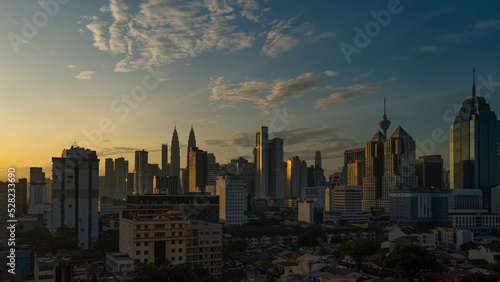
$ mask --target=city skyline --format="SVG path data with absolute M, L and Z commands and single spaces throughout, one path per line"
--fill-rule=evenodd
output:
M 50 178 L 51 159 L 70 147 L 75 139 L 80 146 L 97 151 L 99 159 L 123 157 L 132 162 L 135 151 L 148 150 L 150 163 L 161 164 L 161 143 L 170 144 L 173 128 L 177 127 L 180 144 L 180 168 L 184 168 L 189 129 L 193 122 L 200 149 L 214 153 L 220 164 L 242 155 L 250 160 L 255 142 L 255 134 L 260 126 L 268 126 L 274 137 L 284 138 L 284 161 L 295 155 L 312 165 L 316 151 L 321 151 L 326 176 L 343 164 L 343 150 L 364 147 L 371 138 L 383 116 L 383 99 L 387 96 L 387 115 L 392 123 L 389 134 L 400 124 L 416 141 L 416 156 L 438 154 L 443 156 L 445 168 L 449 168 L 449 128 L 464 99 L 470 95 L 471 70 L 475 65 L 478 96 L 485 96 L 492 109 L 500 109 L 500 99 L 495 98 L 500 79 L 491 63 L 499 55 L 494 51 L 500 40 L 494 37 L 500 30 L 500 20 L 491 8 L 468 1 L 451 7 L 435 2 L 430 9 L 416 2 L 400 1 L 399 9 L 359 53 L 353 53 L 348 63 L 339 45 L 344 42 L 353 46 L 357 27 L 362 29 L 374 19 L 373 13 L 389 9 L 385 3 L 365 3 L 361 5 L 320 1 L 313 3 L 290 1 L 288 5 L 251 1 L 246 5 L 216 1 L 219 6 L 183 5 L 179 2 L 143 1 L 139 5 L 130 1 L 114 1 L 107 2 L 89 1 L 85 4 L 75 1 L 63 5 L 29 38 L 23 34 L 24 18 L 32 22 L 34 13 L 45 10 L 36 3 L 3 2 L 0 17 L 6 21 L 0 28 L 5 39 L 0 44 L 0 71 L 3 75 L 0 91 L 1 118 L 12 121 L 4 125 L 4 137 L 0 141 L 0 180 L 5 180 L 6 170 L 12 166 L 18 168 L 20 177 L 29 178 L 29 167 L 42 167 Z M 144 100 L 137 101 L 137 107 L 112 111 L 112 104 L 124 94 L 130 94 L 136 86 L 143 86 L 145 77 L 150 87 Z M 100 127 L 112 129 L 102 131 L 102 137 L 92 134 L 99 142 L 86 147 L 86 132 L 94 132 Z M 165 75 L 156 79 L 148 67 L 156 68 L 155 63 Z M 175 6 L 176 13 L 156 14 L 153 9 L 164 10 Z M 21 44 L 12 33 L 26 38 Z M 159 40 L 165 40 L 165 46 L 154 45 Z M 206 23 L 218 23 L 211 30 Z M 195 39 L 206 34 L 205 42 Z M 452 16 L 458 23 L 448 24 Z M 176 37 L 161 37 L 162 32 Z M 164 24 L 165 16 L 173 24 Z M 477 16 L 471 10 L 482 10 Z M 115 108 L 126 105 L 119 101 Z M 100 126 L 103 120 L 112 122 Z

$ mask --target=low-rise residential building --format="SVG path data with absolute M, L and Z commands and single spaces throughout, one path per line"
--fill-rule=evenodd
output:
M 56 281 L 56 269 L 57 263 L 55 257 L 50 253 L 41 253 L 35 252 L 34 263 L 34 275 L 35 281 L 39 281 L 50 282 Z
M 402 243 L 403 243 L 400 238 L 404 237 L 409 242 L 414 242 L 423 247 L 429 250 L 434 250 L 436 247 L 436 236 L 433 231 L 426 228 L 414 226 L 402 226 L 396 225 L 388 234 L 389 247 L 391 252 L 397 243 L 398 239 Z
M 132 258 L 127 254 L 129 253 L 121 252 L 123 253 L 117 252 L 107 252 L 106 255 L 106 271 L 107 273 L 111 273 L 115 275 L 122 275 L 127 273 L 128 272 L 133 270 L 133 262 Z
M 187 236 L 186 227 L 186 218 L 180 211 L 160 210 L 144 210 L 122 210 L 120 214 L 120 237 L 119 248 L 120 252 L 126 252 L 134 260 L 138 260 L 144 263 L 152 263 L 159 265 L 168 260 L 173 264 L 186 263 L 186 240 Z
M 319 223 L 323 222 L 324 212 L 324 204 L 322 203 L 309 201 L 307 202 L 300 202 L 298 205 L 298 220 L 301 221 L 311 224 L 315 223 Z
M 487 212 L 487 210 L 450 210 L 449 215 L 450 227 L 456 228 L 467 229 L 472 231 L 476 235 L 487 235 L 494 230 L 500 230 L 500 215 Z
M 474 239 L 474 234 L 469 230 L 456 228 L 446 227 L 436 227 L 433 231 L 435 235 L 436 241 L 436 247 L 455 249 L 459 249 L 462 244 L 473 241 Z
M 476 248 L 470 248 L 468 252 L 468 256 L 469 260 L 476 259 L 483 259 L 487 261 L 489 263 L 494 264 L 500 262 L 500 251 L 492 249 L 490 246 L 486 245 L 481 245 Z
M 447 190 L 416 187 L 398 187 L 398 188 L 389 193 L 390 217 L 390 221 L 395 223 L 402 224 L 436 223 L 437 224 L 448 224 L 448 214 L 449 194 Z

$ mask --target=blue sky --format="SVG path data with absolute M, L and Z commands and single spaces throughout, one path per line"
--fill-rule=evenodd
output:
M 417 154 L 442 154 L 448 167 L 449 125 L 458 105 L 471 93 L 472 67 L 476 67 L 476 79 L 493 110 L 500 111 L 499 87 L 500 75 L 495 63 L 499 60 L 500 27 L 499 4 L 495 2 L 367 1 L 297 1 L 217 0 L 195 1 L 155 0 L 70 1 L 66 0 L 22 1 L 7 0 L 0 3 L 0 112 L 4 136 L 0 140 L 0 174 L 11 166 L 19 167 L 21 176 L 28 177 L 26 167 L 43 165 L 50 176 L 51 157 L 56 157 L 76 139 L 79 144 L 96 150 L 101 158 L 124 156 L 133 162 L 133 151 L 141 149 L 150 150 L 150 163 L 159 163 L 161 143 L 169 143 L 176 122 L 184 155 L 189 129 L 193 122 L 199 147 L 215 154 L 219 162 L 226 163 L 231 157 L 250 156 L 255 133 L 261 125 L 270 126 L 274 136 L 285 138 L 285 160 L 296 154 L 312 163 L 316 149 L 322 151 L 326 173 L 331 174 L 341 163 L 344 149 L 362 146 L 376 133 L 383 113 L 383 98 L 387 96 L 387 111 L 392 123 L 389 134 L 400 125 L 417 140 Z M 386 15 L 395 11 L 380 30 L 373 30 L 369 42 L 346 60 L 340 44 L 355 46 L 356 27 L 366 32 L 366 27 L 375 29 L 373 12 Z M 139 98 L 127 104 L 122 97 L 133 94 Z M 158 70 L 165 74 L 155 79 L 150 73 Z M 42 6 L 51 8 L 51 16 Z

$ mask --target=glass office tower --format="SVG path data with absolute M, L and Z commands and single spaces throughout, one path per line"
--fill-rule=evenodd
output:
M 486 200 L 491 199 L 491 187 L 499 185 L 500 153 L 499 149 L 500 141 L 500 124 L 494 111 L 491 110 L 484 97 L 477 97 L 476 92 L 475 83 L 473 83 L 472 92 L 472 97 L 465 100 L 459 112 L 450 128 L 450 187 L 454 189 L 481 189 Z

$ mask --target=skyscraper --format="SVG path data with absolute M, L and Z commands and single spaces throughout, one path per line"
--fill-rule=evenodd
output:
M 320 151 L 316 151 L 315 156 L 315 168 L 317 169 L 321 169 L 322 167 L 321 153 Z
M 174 130 L 171 143 L 171 163 L 170 161 L 171 169 L 170 176 L 179 176 L 180 174 L 180 151 L 179 140 L 176 128 L 175 126 Z
M 300 186 L 306 187 L 306 185 L 301 185 L 302 169 L 302 163 L 298 156 L 293 156 L 287 163 L 287 174 L 286 193 L 285 198 L 289 199 L 299 197 L 300 195 Z
M 255 185 L 254 198 L 264 198 L 268 196 L 268 133 L 268 128 L 264 126 L 261 126 L 260 131 L 256 135 L 256 147 L 254 151 L 255 155 L 254 158 L 254 162 L 256 167 L 256 171 L 255 176 L 256 176 Z
M 415 167 L 416 174 L 418 178 L 418 187 L 435 188 L 444 188 L 443 175 L 443 160 L 440 155 L 431 155 L 427 156 L 423 156 L 416 160 Z
M 207 183 L 207 174 L 208 170 L 207 163 L 207 151 L 200 150 L 196 147 L 191 147 L 189 153 L 189 192 L 197 192 L 204 191 Z
M 118 199 L 122 199 L 126 198 L 127 194 L 127 176 L 129 169 L 129 163 L 122 157 L 120 158 L 115 159 L 115 182 L 115 193 L 113 197 L 113 198 Z
M 219 172 L 220 168 L 220 164 L 216 162 L 216 158 L 214 154 L 212 153 L 207 153 L 207 184 L 205 185 L 216 185 L 217 176 Z
M 285 188 L 283 180 L 284 179 L 283 166 L 283 139 L 279 138 L 275 138 L 270 140 L 268 146 L 268 158 L 269 156 L 268 166 L 269 170 L 268 175 L 268 194 L 270 197 L 278 200 L 281 206 L 284 196 L 284 192 Z
M 406 186 L 409 187 L 418 187 L 418 179 L 415 173 L 415 142 L 411 136 L 400 126 L 399 126 L 390 137 L 386 138 L 384 145 L 384 175 L 382 179 L 382 194 L 379 206 L 383 208 L 385 212 L 389 212 L 389 194 L 398 187 Z
M 170 166 L 168 162 L 168 144 L 162 144 L 161 163 L 161 167 L 163 176 L 169 176 L 170 174 Z
M 75 144 L 69 149 L 63 150 L 61 158 L 52 158 L 53 164 L 53 189 L 52 222 L 52 232 L 64 224 L 69 227 L 74 227 L 78 235 L 78 246 L 84 249 L 90 249 L 92 242 L 98 239 L 98 219 L 99 175 L 99 160 L 95 152 L 88 149 L 80 148 Z
M 348 149 L 344 151 L 344 172 L 343 179 L 347 184 L 348 179 L 352 179 L 352 178 L 349 174 L 349 164 L 354 163 L 361 161 L 363 163 L 362 166 L 364 166 L 365 156 L 365 148 L 356 148 L 352 149 Z M 355 187 L 356 185 L 351 184 Z M 359 184 L 357 185 L 361 185 L 363 184 Z
M 152 187 L 148 189 L 149 166 L 148 161 L 148 152 L 144 150 L 140 151 L 135 151 L 135 159 L 134 182 L 134 187 L 136 195 L 141 195 L 153 192 Z
M 385 137 L 379 130 L 375 135 L 367 144 L 364 150 L 365 154 L 365 165 L 364 176 L 362 186 L 362 208 L 363 212 L 370 212 L 372 208 L 377 207 L 377 203 L 381 196 L 382 192 L 382 178 L 384 174 L 384 147 Z
M 194 130 L 192 124 L 191 129 L 189 135 L 187 148 L 186 161 L 186 171 L 188 179 L 188 183 L 190 180 L 189 173 L 190 167 L 190 163 L 189 165 L 190 158 L 189 156 L 190 152 L 190 148 L 192 148 L 196 147 L 196 140 Z M 191 187 L 191 186 L 189 183 L 188 185 Z
M 481 189 L 486 202 L 490 198 L 491 192 L 491 187 L 499 185 L 499 178 L 500 160 L 498 147 L 500 143 L 500 123 L 497 119 L 497 115 L 490 108 L 484 97 L 477 97 L 475 83 L 475 70 L 473 76 L 472 97 L 465 100 L 458 114 L 450 127 L 450 188 L 455 189 Z
M 112 158 L 108 158 L 106 159 L 105 160 L 105 176 L 104 187 L 100 187 L 100 197 L 107 196 L 105 197 L 113 198 L 115 193 L 114 188 L 115 190 L 115 185 L 114 181 L 115 179 L 114 162 Z
M 47 188 L 45 180 L 45 174 L 41 167 L 30 167 L 30 178 L 29 187 L 30 185 L 29 192 L 30 190 L 29 197 L 29 205 L 42 204 L 47 203 Z

